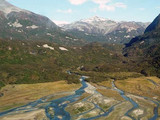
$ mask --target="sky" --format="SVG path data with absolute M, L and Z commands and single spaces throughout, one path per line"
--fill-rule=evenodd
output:
M 14 5 L 23 9 L 27 9 L 28 10 L 48 17 L 57 24 L 62 24 L 74 22 L 83 19 L 89 18 L 95 16 L 97 16 L 118 21 L 131 21 L 148 22 L 152 22 L 154 18 L 160 14 L 160 0 L 9 0 L 7 1 Z

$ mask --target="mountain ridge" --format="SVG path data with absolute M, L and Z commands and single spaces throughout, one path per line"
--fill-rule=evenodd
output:
M 143 67 L 143 68 L 142 72 L 146 74 L 147 75 L 155 75 L 159 76 L 160 72 L 160 37 L 160 15 L 158 15 L 153 21 L 146 29 L 144 34 L 140 36 L 138 36 L 134 38 L 127 44 L 126 45 L 123 52 L 124 56 L 125 56 L 132 60 L 138 64 Z
M 155 30 L 160 28 L 160 14 L 159 14 L 150 25 L 146 28 L 145 33 Z
M 76 45 L 84 43 L 84 40 L 79 40 L 75 37 L 72 35 L 68 34 L 68 33 L 63 31 L 52 21 L 47 17 L 28 11 L 17 7 L 4 0 L 0 0 L 0 38 L 4 39 L 17 40 L 22 40 L 41 41 L 50 41 L 54 42 L 58 44 L 71 45 Z
M 87 19 L 84 19 L 68 24 L 61 26 L 63 30 L 64 30 L 80 38 L 86 39 L 87 41 L 100 42 L 117 43 L 124 43 L 129 42 L 129 40 L 133 37 L 143 34 L 143 33 L 145 30 L 145 28 L 150 24 L 148 23 L 136 22 L 132 21 L 132 22 L 123 21 L 119 22 L 109 19 L 102 18 L 97 16 L 92 17 Z M 94 40 L 94 36 L 96 36 L 96 37 Z M 98 38 L 99 36 L 99 40 Z

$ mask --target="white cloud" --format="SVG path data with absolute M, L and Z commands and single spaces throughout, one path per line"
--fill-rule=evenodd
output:
M 53 22 L 57 25 L 69 24 L 69 22 L 67 21 L 61 21 L 53 20 Z
M 71 4 L 75 5 L 79 5 L 84 3 L 89 0 L 69 0 Z
M 72 9 L 63 10 L 59 9 L 58 8 L 57 12 L 62 13 L 68 14 L 73 12 Z
M 89 0 L 69 0 L 70 3 L 74 5 L 79 5 L 84 3 L 88 1 L 91 1 Z M 111 1 L 112 0 L 90 0 L 93 2 L 97 4 L 105 4 Z
M 95 3 L 100 4 L 106 4 L 112 1 L 110 0 L 91 0 Z
M 114 6 L 118 8 L 127 8 L 127 5 L 123 3 L 119 2 L 117 4 L 116 2 Z
M 115 11 L 116 8 L 127 8 L 127 6 L 123 3 L 117 3 L 110 5 L 104 4 L 100 4 L 99 7 L 100 10 L 111 11 Z
M 112 3 L 112 0 L 69 0 L 71 4 L 78 5 L 82 4 L 88 1 L 91 1 L 97 4 L 98 4 L 99 8 L 99 10 L 109 11 L 113 11 L 117 8 L 127 8 L 127 5 L 123 3 L 119 2 L 115 3 Z M 98 11 L 94 9 L 90 12 L 95 12 Z
M 111 5 L 107 5 L 103 4 L 105 5 L 102 4 L 98 6 L 100 7 L 99 8 L 100 10 L 113 11 L 115 10 L 115 7 Z

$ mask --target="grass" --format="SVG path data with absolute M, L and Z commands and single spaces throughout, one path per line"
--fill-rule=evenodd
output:
M 144 112 L 143 116 L 144 116 L 148 119 L 152 117 L 153 117 L 154 113 L 153 113 L 155 105 L 156 104 L 154 104 L 151 102 L 142 98 L 133 96 L 130 96 L 131 98 L 139 104 L 140 109 L 144 110 Z M 136 118 L 137 117 L 139 116 L 135 116 L 133 112 L 131 113 L 130 114 Z
M 77 115 L 90 110 L 94 108 L 94 105 L 92 103 L 88 102 L 80 101 L 82 102 L 77 102 L 73 103 L 68 106 L 67 105 L 66 111 L 68 111 L 71 115 L 72 116 Z
M 117 80 L 121 80 L 129 78 L 138 78 L 143 76 L 142 74 L 134 72 L 102 72 L 86 71 L 74 71 L 76 72 L 86 76 L 88 76 L 90 77 L 86 79 L 86 81 L 98 84 L 101 84 L 102 86 L 103 82 L 106 87 L 111 87 L 111 82 L 113 79 Z
M 124 100 L 119 94 L 117 91 L 115 91 L 108 89 L 97 89 L 98 92 L 102 94 L 102 95 L 107 97 L 117 99 L 115 100 L 123 101 Z
M 59 82 L 42 83 L 34 84 L 30 84 L 12 85 L 8 85 L 4 87 L 0 90 L 0 92 L 4 93 L 4 96 L 2 97 L 0 97 L 0 111 L 3 111 L 11 108 L 20 106 L 29 102 L 34 101 L 42 97 L 53 94 L 61 92 L 67 92 L 73 91 L 79 88 L 80 88 L 81 85 L 79 84 L 67 84 L 67 82 L 65 81 L 57 81 Z
M 86 114 L 82 115 L 83 117 L 82 118 L 86 119 L 92 117 L 94 117 L 100 114 L 101 113 L 103 113 L 98 109 L 94 109 L 94 110 L 89 112 Z
M 155 85 L 146 79 L 148 79 L 148 77 L 138 77 L 140 78 L 130 78 L 123 80 L 117 80 L 115 83 L 118 88 L 126 92 L 131 93 L 137 95 L 143 96 L 150 97 L 150 98 L 157 97 L 158 100 L 160 100 L 160 87 Z M 159 82 L 160 80 L 159 78 L 155 77 L 149 77 L 151 79 L 156 82 Z
M 120 117 L 124 117 L 123 116 L 128 110 L 132 108 L 132 107 L 131 103 L 127 102 L 122 102 L 122 103 L 116 106 L 114 110 L 115 111 L 113 111 L 106 117 L 102 117 L 95 120 L 118 120 L 122 118 Z
M 106 80 L 108 81 L 104 81 L 96 83 L 97 85 L 102 86 L 109 88 L 112 88 L 112 80 Z

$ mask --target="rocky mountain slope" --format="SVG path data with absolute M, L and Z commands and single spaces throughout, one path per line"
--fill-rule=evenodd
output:
M 4 0 L 0 0 L 0 38 L 8 39 L 13 40 L 17 39 L 20 40 L 35 40 L 52 41 L 56 43 L 63 44 L 78 44 L 82 42 L 82 41 L 77 39 L 77 38 L 67 34 L 68 33 L 63 32 L 59 27 L 48 18 L 44 16 L 36 14 L 32 12 L 18 8 L 12 5 L 6 1 Z
M 86 40 L 90 42 L 97 41 L 101 42 L 118 43 L 124 43 L 129 42 L 130 39 L 138 35 L 144 34 L 143 33 L 145 29 L 149 24 L 150 23 L 132 22 L 118 22 L 111 20 L 95 16 L 95 17 L 90 18 L 88 19 L 77 21 L 73 23 L 65 25 L 62 26 L 63 30 L 67 31 L 80 38 L 86 39 Z
M 134 38 L 127 44 L 125 49 L 124 50 L 124 55 L 130 58 L 139 63 L 139 65 L 144 66 L 145 66 L 143 71 L 142 72 L 146 74 L 158 74 L 159 76 L 160 70 L 160 14 L 146 29 L 144 34 L 140 36 Z

